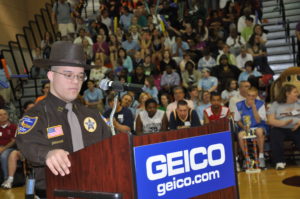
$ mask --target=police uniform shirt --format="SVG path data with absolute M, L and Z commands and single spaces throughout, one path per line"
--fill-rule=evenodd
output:
M 54 149 L 63 149 L 69 152 L 73 152 L 73 149 L 71 132 L 67 117 L 68 110 L 65 108 L 66 103 L 50 93 L 43 101 L 40 102 L 26 113 L 20 121 L 18 127 L 16 140 L 18 148 L 19 148 L 26 159 L 28 159 L 33 166 L 45 166 L 45 159 L 48 152 Z M 110 129 L 102 118 L 102 115 L 95 109 L 91 109 L 86 107 L 78 101 L 76 99 L 73 103 L 73 111 L 76 115 L 80 123 L 83 141 L 85 147 L 98 142 L 105 138 L 110 137 L 111 133 Z M 44 174 L 44 167 L 42 170 L 38 169 L 40 173 L 36 175 L 37 179 L 37 188 L 41 189 L 45 189 Z
M 179 129 L 183 127 L 194 127 L 202 125 L 200 123 L 200 122 L 199 118 L 196 112 L 196 111 L 190 109 L 188 113 L 188 116 L 186 120 L 184 120 L 180 119 L 176 111 L 175 110 L 171 113 L 169 123 L 169 128 L 172 129 Z

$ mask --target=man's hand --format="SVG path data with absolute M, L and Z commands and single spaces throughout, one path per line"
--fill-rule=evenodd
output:
M 46 157 L 46 164 L 54 175 L 58 175 L 59 174 L 62 176 L 68 175 L 70 172 L 69 167 L 71 167 L 71 164 L 68 157 L 69 153 L 69 152 L 66 151 L 61 149 L 56 149 L 49 151 Z
M 5 149 L 5 148 L 1 146 L 0 147 L 0 155 Z
M 297 130 L 300 126 L 300 122 L 297 122 L 292 129 L 292 131 L 293 131 Z M 292 120 L 291 119 L 291 121 L 292 121 Z M 288 124 L 289 124 L 289 123 L 288 122 Z

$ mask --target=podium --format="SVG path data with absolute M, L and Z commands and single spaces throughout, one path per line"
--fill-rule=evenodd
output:
M 97 197 L 85 197 L 88 198 L 112 198 L 133 199 L 138 198 L 137 193 L 136 171 L 134 159 L 134 148 L 154 144 L 174 141 L 196 137 L 201 140 L 201 135 L 213 134 L 214 133 L 228 131 L 230 122 L 226 119 L 222 119 L 207 125 L 186 129 L 175 130 L 139 136 L 134 136 L 123 133 L 118 134 L 74 153 L 70 154 L 71 167 L 70 174 L 63 177 L 54 175 L 46 168 L 47 190 L 47 199 L 64 199 L 69 198 L 58 193 L 77 192 L 82 193 L 86 192 L 92 194 L 96 192 L 104 192 L 111 193 L 111 197 Z M 190 198 L 197 199 L 235 199 L 239 198 L 238 190 L 235 175 L 235 185 L 226 188 Z M 69 195 L 74 199 L 80 196 Z

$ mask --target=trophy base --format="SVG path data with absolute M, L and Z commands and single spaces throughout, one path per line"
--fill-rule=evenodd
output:
M 245 172 L 248 174 L 256 173 L 260 173 L 261 171 L 261 169 L 247 169 Z
M 243 139 L 252 139 L 256 138 L 256 135 L 247 135 L 249 136 L 244 136 Z

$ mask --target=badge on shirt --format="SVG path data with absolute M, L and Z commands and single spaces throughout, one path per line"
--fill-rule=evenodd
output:
M 54 138 L 56 137 L 63 136 L 64 134 L 62 128 L 62 126 L 60 125 L 56 125 L 58 126 L 55 126 L 47 128 L 47 135 L 48 139 Z
M 120 123 L 123 123 L 124 121 L 124 115 L 122 114 L 118 115 L 117 117 Z
M 91 117 L 88 117 L 84 119 L 84 126 L 87 131 L 92 133 L 93 132 L 96 130 L 97 126 L 97 124 L 95 120 Z
M 184 126 L 189 126 L 187 127 L 191 126 L 191 125 L 190 121 L 185 121 L 184 124 Z
M 18 128 L 17 130 L 17 134 L 24 134 L 28 133 L 31 129 L 33 129 L 36 124 L 38 120 L 38 117 L 36 117 L 24 116 L 19 122 Z

